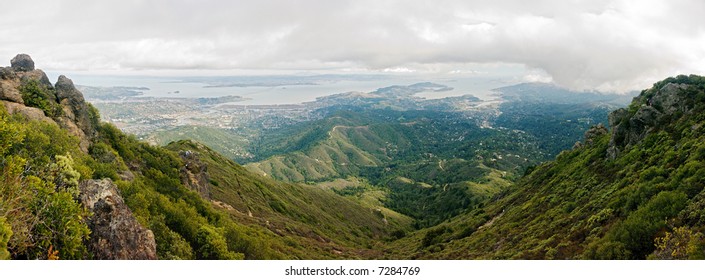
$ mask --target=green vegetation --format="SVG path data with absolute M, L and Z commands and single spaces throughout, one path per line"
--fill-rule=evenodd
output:
M 13 233 L 10 227 L 7 223 L 5 217 L 0 217 L 0 260 L 5 260 L 10 259 L 10 254 L 8 250 L 8 243 Z
M 22 96 L 24 102 L 26 106 L 35 107 L 41 109 L 47 116 L 52 117 L 57 117 L 62 113 L 61 108 L 52 97 L 47 88 L 39 83 L 37 80 L 29 80 L 22 85 L 19 89 Z
M 392 255 L 400 257 L 425 258 L 547 259 L 641 259 L 648 258 L 685 259 L 703 257 L 705 224 L 703 208 L 705 196 L 705 130 L 702 124 L 705 119 L 705 99 L 698 100 L 705 90 L 705 84 L 699 77 L 684 84 L 696 85 L 675 93 L 697 102 L 687 101 L 682 113 L 677 113 L 666 122 L 653 127 L 643 140 L 624 148 L 613 161 L 606 156 L 610 144 L 610 135 L 596 136 L 592 143 L 560 154 L 554 161 L 541 164 L 516 184 L 502 191 L 486 206 L 458 216 L 437 226 L 419 232 L 397 241 L 392 246 Z M 645 102 L 648 94 L 655 94 L 665 83 L 660 81 L 653 89 L 645 91 L 635 102 Z M 677 81 L 684 81 L 685 77 L 677 77 Z M 631 116 L 627 116 L 623 122 L 628 122 Z
M 87 153 L 79 150 L 79 140 L 54 123 L 30 120 L 18 114 L 10 116 L 2 105 L 0 118 L 0 257 L 18 259 L 89 259 L 93 257 L 86 244 L 90 231 L 86 223 L 89 214 L 78 198 L 80 180 L 110 178 L 116 183 L 125 201 L 139 222 L 154 233 L 158 257 L 164 259 L 291 259 L 372 258 L 381 254 L 377 247 L 391 232 L 408 230 L 412 220 L 402 215 L 381 216 L 375 209 L 362 206 L 356 201 L 342 197 L 327 189 L 274 182 L 250 173 L 240 166 L 200 144 L 189 142 L 172 143 L 169 149 L 149 145 L 121 132 L 114 125 L 98 123 L 98 112 L 89 105 L 89 117 L 96 129 Z M 183 150 L 193 150 L 207 165 L 209 198 L 187 188 L 182 181 L 185 162 L 177 153 Z M 40 107 L 50 115 L 50 98 L 44 88 L 31 81 L 21 90 L 28 95 L 27 105 Z
M 604 105 L 597 105 L 589 103 L 573 104 L 565 104 L 530 102 L 506 102 L 501 105 L 501 110 L 503 114 L 498 117 L 495 123 L 498 126 L 521 130 L 535 137 L 538 147 L 544 154 L 542 161 L 551 159 L 564 150 L 570 149 L 589 127 L 600 123 L 607 124 L 607 114 L 615 107 Z
M 140 222 L 152 230 L 157 242 L 157 253 L 160 258 L 175 258 L 179 259 L 224 257 L 225 258 L 238 258 L 238 254 L 243 254 L 245 258 L 277 258 L 284 257 L 265 247 L 257 240 L 246 234 L 236 234 L 224 235 L 219 232 L 251 233 L 256 230 L 243 227 L 235 223 L 224 213 L 216 209 L 196 193 L 183 186 L 179 180 L 179 168 L 185 164 L 175 153 L 162 148 L 150 146 L 125 135 L 112 125 L 104 124 L 99 130 L 100 138 L 95 142 L 106 144 L 92 149 L 96 155 L 114 156 L 113 150 L 122 160 L 112 162 L 114 170 L 122 170 L 120 162 L 123 161 L 133 167 L 134 179 L 130 181 L 117 181 L 126 202 Z M 224 240 L 228 250 L 221 245 Z M 204 230 L 211 232 L 204 237 Z M 104 160 L 98 164 L 106 164 Z
M 255 162 L 245 165 L 253 172 L 280 180 L 318 184 L 342 178 L 357 177 L 384 189 L 386 194 L 382 199 L 385 206 L 417 219 L 416 228 L 437 224 L 461 213 L 474 209 L 524 173 L 524 169 L 549 158 L 578 141 L 591 123 L 605 122 L 609 107 L 589 104 L 568 104 L 507 102 L 500 108 L 503 113 L 495 121 L 500 128 L 480 128 L 476 120 L 460 112 L 382 110 L 362 108 L 358 110 L 339 110 L 318 121 L 302 123 L 278 130 L 268 131 L 251 144 Z
M 410 229 L 411 219 L 387 209 L 382 210 L 379 205 L 359 203 L 356 199 L 349 199 L 341 196 L 328 189 L 307 185 L 297 185 L 273 181 L 252 173 L 202 144 L 190 141 L 179 141 L 167 145 L 168 149 L 174 151 L 186 151 L 198 155 L 198 159 L 207 166 L 211 199 L 217 207 L 227 211 L 238 223 L 254 227 L 266 227 L 269 234 L 274 233 L 285 237 L 283 245 L 281 239 L 268 235 L 260 235 L 264 243 L 284 247 L 279 251 L 288 252 L 287 258 L 367 258 L 377 256 L 381 253 L 370 249 L 381 246 L 380 240 L 386 239 L 388 235 L 397 230 L 405 231 Z
M 594 122 L 606 107 L 558 104 L 534 107 L 509 102 L 503 109 L 507 115 L 496 120 L 500 128 L 489 128 L 459 112 L 369 109 L 337 111 L 320 120 L 265 132 L 251 147 L 259 157 L 246 168 L 229 159 L 235 152 L 225 156 L 195 141 L 175 141 L 162 148 L 144 143 L 108 124 L 100 124 L 98 111 L 89 106 L 88 116 L 94 127 L 87 153 L 79 148 L 79 140 L 57 125 L 9 114 L 0 106 L 0 259 L 92 259 L 86 242 L 91 234 L 86 222 L 90 214 L 78 201 L 80 180 L 112 178 L 136 219 L 154 234 L 159 259 L 294 259 L 425 258 L 545 259 L 705 259 L 705 78 L 695 76 L 679 76 L 656 83 L 615 119 L 615 133 L 594 129 L 584 144 L 559 153 L 552 162 L 539 162 L 573 142 L 585 126 Z M 49 89 L 29 80 L 20 89 L 27 105 L 42 109 L 50 117 L 60 116 Z M 210 139 L 228 140 L 229 134 L 218 135 L 206 129 Z M 663 87 L 673 82 L 689 85 L 685 87 Z M 554 114 L 537 115 L 536 109 Z
M 88 237 L 89 231 L 85 222 L 87 211 L 76 201 L 78 181 L 80 177 L 90 177 L 90 169 L 86 166 L 89 159 L 78 150 L 78 140 L 70 136 L 54 124 L 27 120 L 18 115 L 8 115 L 3 106 L 0 110 L 0 171 L 0 219 L 2 219 L 2 239 L 8 239 L 0 243 L 0 253 L 7 249 L 13 258 L 47 259 L 51 250 L 58 251 L 57 257 L 64 259 L 80 259 L 90 257 L 83 242 Z
M 164 131 L 155 132 L 148 137 L 148 141 L 152 141 L 160 145 L 165 145 L 171 142 L 184 139 L 188 139 L 207 144 L 211 148 L 228 158 L 246 158 L 249 154 L 245 149 L 248 143 L 246 138 L 242 135 L 248 131 L 237 131 L 215 128 L 204 126 L 195 126 L 187 125 L 185 126 L 180 126 L 176 128 Z

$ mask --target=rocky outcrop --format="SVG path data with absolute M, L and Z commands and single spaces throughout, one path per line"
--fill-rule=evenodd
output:
M 4 100 L 20 104 L 24 104 L 24 100 L 23 100 L 21 95 L 17 89 L 17 88 L 13 86 L 8 83 L 0 83 L 0 100 Z
M 199 160 L 197 153 L 188 150 L 179 152 L 180 157 L 184 160 L 185 164 L 180 170 L 181 180 L 184 185 L 200 194 L 204 199 L 210 199 L 210 194 L 209 185 L 210 179 L 207 170 L 207 165 Z
M 11 61 L 11 66 L 14 71 L 20 72 L 24 72 L 33 71 L 35 68 L 34 63 L 30 56 L 26 54 L 17 54 Z
M 612 112 L 608 115 L 609 124 L 612 129 L 612 133 L 607 152 L 607 157 L 611 159 L 615 158 L 626 148 L 636 144 L 642 140 L 650 133 L 674 116 L 680 114 L 688 114 L 692 109 L 692 102 L 688 102 L 693 98 L 687 96 L 686 90 L 690 85 L 682 84 L 668 83 L 659 88 L 653 88 L 644 92 L 639 96 L 634 98 L 629 110 L 623 108 Z
M 45 73 L 41 70 L 34 69 L 34 63 L 28 55 L 24 54 L 20 54 L 11 60 L 12 67 L 0 67 L 0 100 L 8 101 L 24 105 L 25 103 L 19 89 L 31 81 L 36 81 L 47 96 L 47 102 L 54 104 L 57 102 L 53 91 L 53 86 Z
M 63 114 L 60 118 L 59 123 L 74 135 L 78 136 L 81 141 L 80 145 L 82 150 L 87 151 L 90 141 L 94 137 L 95 129 L 93 126 L 93 122 L 90 118 L 89 108 L 85 101 L 82 93 L 76 89 L 72 81 L 65 76 L 61 75 L 54 87 L 56 92 L 56 97 L 62 109 Z
M 34 62 L 29 55 L 25 54 L 19 54 L 11 60 L 11 66 L 4 69 L 2 75 L 1 75 L 3 79 L 14 79 L 19 78 L 23 83 L 32 80 L 36 80 L 42 85 L 48 87 L 53 87 L 47 76 L 42 70 L 35 69 Z
M 44 112 L 40 109 L 32 107 L 30 107 L 17 103 L 5 101 L 0 101 L 5 107 L 9 114 L 20 114 L 30 120 L 42 121 L 44 122 L 57 124 L 54 120 L 46 116 Z
M 18 89 L 19 85 L 19 78 L 11 67 L 0 67 L 0 100 L 4 100 L 13 102 L 21 104 L 25 104 Z
M 34 63 L 29 55 L 21 54 L 11 60 L 11 67 L 0 67 L 0 98 L 8 111 L 12 113 L 20 113 L 31 119 L 45 121 L 51 117 L 52 121 L 68 131 L 80 140 L 79 144 L 82 151 L 87 152 L 91 141 L 95 136 L 95 124 L 98 120 L 91 113 L 89 106 L 85 101 L 82 93 L 78 91 L 71 80 L 62 75 L 54 86 L 49 80 L 46 74 L 41 70 L 34 68 Z M 33 81 L 36 82 L 41 93 L 33 95 L 34 99 L 41 98 L 48 105 L 44 106 L 51 109 L 48 114 L 42 110 L 30 106 L 37 106 L 31 100 L 24 100 L 20 89 Z
M 590 146 L 594 144 L 595 139 L 596 139 L 604 135 L 608 134 L 607 128 L 601 123 L 595 126 L 594 126 L 589 129 L 584 133 L 584 137 L 585 145 Z
M 87 180 L 80 183 L 80 201 L 93 213 L 87 222 L 92 232 L 87 245 L 93 254 L 95 259 L 124 259 L 128 260 L 151 259 L 156 259 L 156 245 L 153 233 L 138 223 L 136 219 L 121 197 L 115 184 L 109 179 L 101 180 Z

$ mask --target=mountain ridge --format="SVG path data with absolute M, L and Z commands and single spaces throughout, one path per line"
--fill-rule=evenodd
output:
M 705 149 L 705 132 L 702 125 L 705 105 L 705 78 L 692 75 L 668 78 L 643 91 L 627 109 L 620 109 L 610 115 L 612 130 L 609 134 L 604 127 L 596 127 L 586 132 L 584 143 L 561 153 L 553 160 L 540 165 L 514 185 L 501 192 L 486 206 L 437 226 L 423 230 L 392 244 L 389 253 L 411 258 L 549 259 L 701 259 L 705 257 L 704 221 L 702 216 Z M 654 110 L 660 114 L 643 114 Z
M 319 141 L 333 139 L 343 147 L 357 141 L 373 148 L 342 154 L 361 161 L 356 175 L 311 185 L 280 182 L 260 176 L 198 142 L 177 140 L 164 147 L 151 146 L 104 122 L 67 77 L 61 76 L 54 85 L 26 54 L 12 58 L 10 67 L 0 67 L 0 173 L 0 258 L 43 259 L 529 259 L 705 259 L 705 105 L 705 77 L 692 75 L 668 78 L 641 92 L 627 108 L 615 110 L 607 116 L 609 128 L 599 124 L 582 133 L 582 141 L 557 154 L 555 159 L 516 173 L 516 183 L 509 183 L 500 163 L 515 158 L 497 150 L 500 141 L 481 140 L 494 148 L 479 157 L 436 159 L 440 153 L 474 152 L 463 147 L 453 150 L 434 142 L 417 142 L 406 134 L 394 134 L 418 125 L 427 130 L 430 123 L 447 125 L 434 128 L 456 137 L 486 132 L 472 119 L 465 127 L 444 112 L 435 120 L 422 111 L 395 111 L 390 108 L 369 108 L 363 113 L 345 112 L 286 143 L 272 137 L 275 152 L 305 150 Z M 409 164 L 411 157 L 426 162 L 413 168 L 405 167 L 392 174 L 386 169 L 375 173 L 372 167 L 396 156 L 388 144 L 413 154 L 394 165 Z M 486 180 L 458 182 L 452 175 L 465 176 L 464 172 L 486 174 Z M 538 116 L 536 108 L 514 104 L 515 116 Z M 569 127 L 574 134 L 580 127 L 557 116 L 551 128 Z M 503 119 L 504 124 L 532 126 L 541 117 L 522 123 L 516 118 Z M 389 87 L 389 94 L 408 94 L 409 87 Z M 398 121 L 394 128 L 388 123 L 375 127 L 375 118 Z M 549 133 L 493 128 L 498 131 L 555 135 Z M 559 104 L 560 112 L 572 112 L 574 104 Z M 388 184 L 389 190 L 369 184 L 377 180 Z M 415 153 L 422 147 L 435 147 L 432 153 Z M 367 180 L 356 177 L 368 173 L 380 178 Z M 566 144 L 566 139 L 555 138 L 544 141 Z M 377 129 L 377 135 L 365 133 Z M 437 85 L 419 84 L 425 88 Z
M 381 257 L 378 244 L 394 231 L 409 229 L 410 218 L 376 205 L 364 205 L 326 189 L 275 182 L 250 173 L 240 166 L 198 143 L 188 142 L 172 143 L 171 148 L 152 146 L 123 133 L 111 124 L 101 123 L 98 111 L 85 101 L 70 79 L 60 75 L 56 84 L 51 84 L 43 71 L 32 68 L 34 63 L 28 55 L 17 55 L 8 67 L 0 68 L 0 98 L 4 106 L 0 107 L 0 232 L 0 257 L 21 259 L 349 259 Z M 313 204 L 312 198 L 322 202 Z

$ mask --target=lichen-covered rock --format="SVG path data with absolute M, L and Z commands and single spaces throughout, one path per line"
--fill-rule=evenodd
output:
M 22 104 L 11 102 L 6 101 L 2 100 L 2 104 L 4 105 L 6 109 L 9 114 L 20 114 L 30 120 L 34 120 L 41 121 L 49 123 L 57 124 L 54 120 L 46 116 L 44 112 L 40 109 L 26 106 Z
M 612 129 L 612 133 L 607 152 L 607 157 L 611 159 L 616 158 L 620 151 L 627 147 L 637 144 L 669 118 L 679 113 L 688 114 L 692 109 L 692 104 L 686 101 L 690 98 L 683 92 L 690 86 L 686 84 L 679 84 L 669 83 L 659 88 L 653 88 L 646 91 L 639 96 L 634 98 L 632 105 L 631 110 L 619 109 L 609 114 L 609 124 Z
M 17 76 L 14 70 L 10 67 L 0 67 L 0 79 L 4 80 L 15 79 Z
M 130 260 L 145 259 L 156 259 L 156 245 L 153 233 L 138 223 L 131 211 L 124 202 L 115 184 L 109 179 L 101 180 L 87 180 L 80 183 L 80 200 L 93 214 L 88 221 L 91 232 L 90 238 L 87 245 L 96 259 L 126 259 Z
M 56 97 L 62 109 L 64 117 L 59 121 L 63 127 L 67 128 L 71 133 L 79 138 L 81 142 L 81 149 L 87 151 L 90 140 L 94 135 L 95 129 L 91 120 L 88 107 L 81 92 L 76 89 L 72 81 L 65 76 L 61 75 L 54 86 L 56 93 Z
M 0 100 L 5 100 L 17 103 L 24 104 L 24 101 L 20 93 L 14 85 L 10 82 L 0 81 Z
M 195 152 L 189 151 L 182 151 L 178 153 L 183 160 L 184 160 L 185 164 L 180 170 L 181 180 L 184 185 L 197 192 L 205 199 L 210 199 L 210 195 L 209 184 L 210 180 L 206 164 L 202 163 Z
M 656 108 L 664 114 L 671 115 L 679 111 L 683 112 L 687 112 L 688 110 L 686 103 L 688 103 L 683 101 L 685 97 L 681 94 L 682 90 L 686 89 L 689 85 L 681 84 L 668 83 L 660 89 L 658 93 L 652 97 L 650 101 L 647 101 L 647 106 L 649 102 L 652 107 Z
M 11 61 L 11 67 L 16 71 L 18 71 L 25 72 L 34 70 L 34 63 L 30 56 L 26 54 L 17 54 Z
M 608 134 L 607 128 L 601 123 L 597 125 L 592 127 L 585 132 L 584 137 L 585 145 L 589 146 L 593 145 L 594 141 L 600 136 Z

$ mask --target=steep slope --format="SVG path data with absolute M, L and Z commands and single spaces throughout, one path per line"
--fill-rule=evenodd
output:
M 268 137 L 267 142 L 260 145 L 275 153 L 282 153 L 263 161 L 247 164 L 247 168 L 255 173 L 280 180 L 297 181 L 327 185 L 332 181 L 348 180 L 347 186 L 353 189 L 335 188 L 341 193 L 359 196 L 366 190 L 385 193 L 379 199 L 385 206 L 417 219 L 416 227 L 427 226 L 444 220 L 480 203 L 504 186 L 508 185 L 512 177 L 518 177 L 526 166 L 536 163 L 541 154 L 534 144 L 536 140 L 522 132 L 479 127 L 475 120 L 457 112 L 374 110 L 337 111 L 325 119 L 292 127 L 292 133 L 281 133 L 276 137 Z M 367 185 L 378 186 L 371 189 Z
M 326 258 L 342 258 L 379 257 L 381 253 L 371 249 L 376 248 L 394 231 L 410 229 L 411 219 L 382 207 L 363 207 L 359 204 L 329 190 L 314 186 L 282 183 L 253 174 L 230 160 L 199 143 L 188 141 L 179 141 L 168 144 L 167 148 L 180 154 L 186 161 L 186 166 L 200 166 L 192 177 L 206 177 L 207 192 L 201 196 L 207 196 L 214 205 L 227 211 L 240 223 L 263 227 L 290 242 L 299 244 L 300 248 L 290 249 L 300 251 L 303 255 L 315 252 Z
M 362 194 L 366 184 L 351 184 L 360 180 L 380 188 L 371 188 L 385 193 L 380 200 L 388 207 L 417 219 L 417 226 L 421 227 L 435 224 L 477 206 L 522 175 L 525 168 L 552 157 L 563 149 L 571 147 L 590 124 L 602 120 L 607 121 L 606 115 L 611 104 L 569 102 L 564 104 L 516 100 L 510 98 L 499 107 L 501 114 L 488 119 L 485 113 L 473 111 L 397 110 L 344 107 L 326 109 L 331 113 L 322 119 L 267 132 L 260 141 L 254 141 L 252 154 L 260 155 L 254 160 L 265 159 L 245 165 L 252 172 L 280 180 L 329 185 L 332 180 L 353 188 L 342 193 Z M 580 94 L 566 91 L 559 95 L 563 97 Z M 615 96 L 599 96 L 610 101 Z
M 586 132 L 584 143 L 579 144 L 572 150 L 562 152 L 555 160 L 541 165 L 514 185 L 498 194 L 488 205 L 435 227 L 423 230 L 392 244 L 388 252 L 395 257 L 428 258 L 539 259 L 586 259 L 705 258 L 705 220 L 702 206 L 705 202 L 705 112 L 705 78 L 692 75 L 667 79 L 642 92 L 627 109 L 621 109 L 610 114 L 611 134 L 601 125 Z
M 0 217 L 3 236 L 0 249 L 3 258 L 55 259 L 60 258 L 78 259 L 91 258 L 153 259 L 157 257 L 153 233 L 137 221 L 120 196 L 116 186 L 109 180 L 99 183 L 93 179 L 95 160 L 87 154 L 90 146 L 97 136 L 98 116 L 94 108 L 84 102 L 82 95 L 68 78 L 60 76 L 56 84 L 51 84 L 43 71 L 34 68 L 34 63 L 28 55 L 21 54 L 13 58 L 10 67 L 0 68 L 0 134 Z
M 187 142 L 173 143 L 170 149 L 150 145 L 122 132 L 112 125 L 100 122 L 97 110 L 85 102 L 82 95 L 68 78 L 62 76 L 52 85 L 41 70 L 35 70 L 33 61 L 26 55 L 18 55 L 8 67 L 0 68 L 0 179 L 0 258 L 24 259 L 305 259 L 372 258 L 380 255 L 378 244 L 392 232 L 409 228 L 410 219 L 388 210 L 369 207 L 339 196 L 332 191 L 313 187 L 277 183 L 259 177 L 199 144 Z

